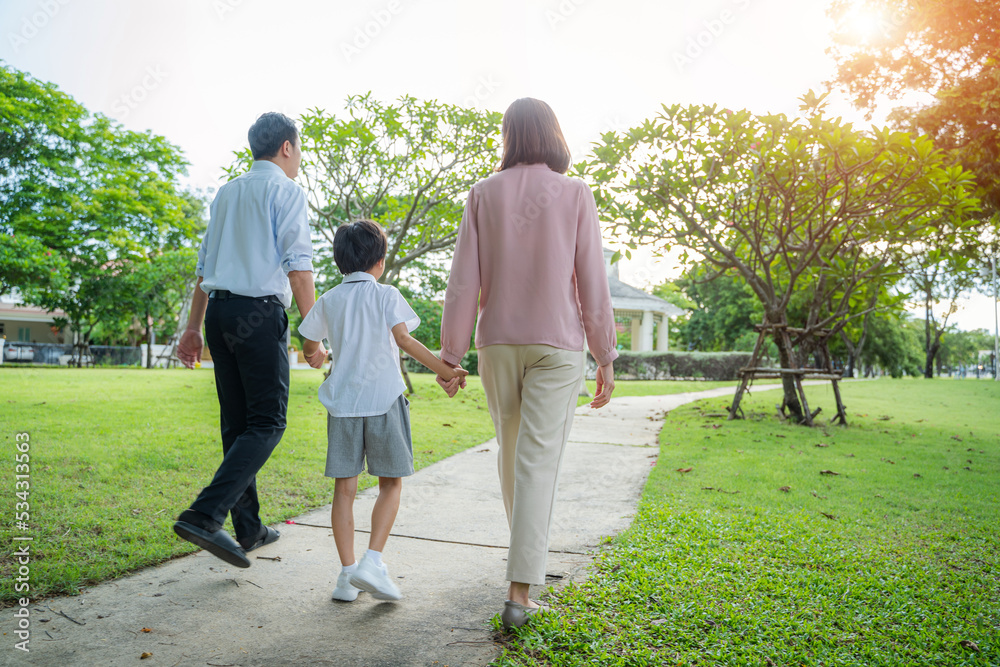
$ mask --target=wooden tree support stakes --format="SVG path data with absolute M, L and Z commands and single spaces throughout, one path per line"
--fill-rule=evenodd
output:
M 741 402 L 744 394 L 756 379 L 791 379 L 801 407 L 803 423 L 812 427 L 815 417 L 820 413 L 821 408 L 811 411 L 808 405 L 802 380 L 807 379 L 822 379 L 831 381 L 838 410 L 831 423 L 847 425 L 846 411 L 842 401 L 838 383 L 842 378 L 841 372 L 834 370 L 827 340 L 834 333 L 830 330 L 809 331 L 780 324 L 765 324 L 755 326 L 759 335 L 747 366 L 739 370 L 740 382 L 729 410 L 729 420 L 744 418 Z M 788 351 L 793 364 L 795 363 L 795 347 L 807 341 L 813 344 L 813 350 L 820 358 L 819 363 L 824 368 L 780 368 L 760 365 L 761 352 L 769 335 L 774 337 L 776 343 Z M 778 409 L 782 416 L 786 418 L 785 409 L 786 405 L 784 399 Z M 796 335 L 794 344 L 790 335 Z

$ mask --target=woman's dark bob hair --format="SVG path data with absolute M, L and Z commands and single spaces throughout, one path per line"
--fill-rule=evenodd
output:
M 554 171 L 565 174 L 570 166 L 571 156 L 568 146 L 555 115 L 550 106 L 541 100 L 526 97 L 515 100 L 508 108 L 503 116 L 502 125 L 503 156 L 498 171 L 502 171 L 518 164 L 534 164 L 545 163 Z

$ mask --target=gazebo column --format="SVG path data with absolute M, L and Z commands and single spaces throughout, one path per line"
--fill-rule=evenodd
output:
M 654 325 L 653 312 L 646 309 L 643 313 L 640 328 L 640 333 L 641 341 L 639 351 L 653 351 L 653 331 Z
M 641 320 L 633 316 L 631 320 L 631 351 L 639 351 L 641 348 Z
M 657 338 L 657 342 L 656 351 L 668 351 L 669 345 L 669 323 L 667 315 L 663 313 L 658 327 Z

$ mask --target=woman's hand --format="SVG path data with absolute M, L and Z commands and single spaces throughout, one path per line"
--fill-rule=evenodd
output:
M 606 365 L 599 367 L 596 374 L 596 395 L 594 399 L 590 404 L 590 407 L 596 409 L 608 404 L 610 400 L 615 386 L 614 380 L 613 361 Z

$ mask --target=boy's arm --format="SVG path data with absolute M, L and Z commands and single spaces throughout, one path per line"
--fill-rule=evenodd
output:
M 468 371 L 461 368 L 454 368 L 442 361 L 431 352 L 421 343 L 410 335 L 405 322 L 401 322 L 392 327 L 392 333 L 397 345 L 411 357 L 446 380 L 468 375 Z

